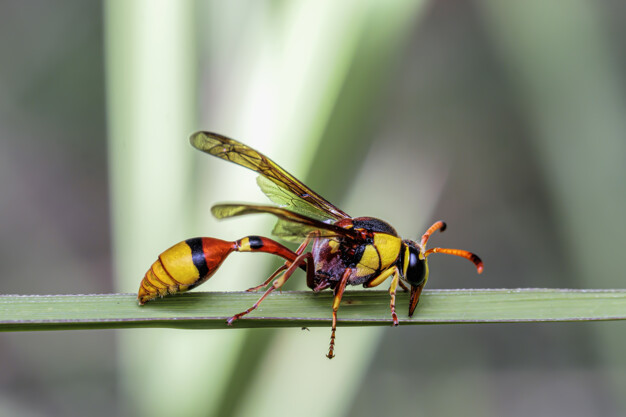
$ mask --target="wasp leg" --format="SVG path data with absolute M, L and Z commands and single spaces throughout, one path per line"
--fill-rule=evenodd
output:
M 393 326 L 398 326 L 399 322 L 397 317 L 395 305 L 396 297 L 396 292 L 398 284 L 400 281 L 400 276 L 399 272 L 396 267 L 396 270 L 392 279 L 389 290 L 390 296 L 390 308 L 393 322 Z
M 297 255 L 301 255 L 312 240 L 320 236 L 318 231 L 313 231 L 307 235 L 307 236 L 295 252 Z M 315 272 L 313 266 L 305 268 L 307 274 L 306 279 L 306 283 L 309 288 L 313 288 L 314 284 Z M 313 263 L 311 260 L 310 264 L 313 265 Z M 288 264 L 288 262 L 285 263 Z
M 255 310 L 266 297 L 275 290 L 281 288 L 297 268 L 306 264 L 307 270 L 313 270 L 313 260 L 311 252 L 306 252 L 308 253 L 301 254 L 295 258 L 287 270 L 279 277 L 273 283 L 259 299 L 251 307 L 244 311 L 233 316 L 226 321 L 229 326 L 235 321 Z
M 332 318 L 332 324 L 331 337 L 329 349 L 327 356 L 331 360 L 334 356 L 334 349 L 336 333 L 337 321 L 337 313 L 348 279 L 352 273 L 352 269 L 347 268 L 344 273 L 338 285 L 335 289 L 335 294 L 333 302 L 332 311 L 333 309 Z
M 267 286 L 278 274 L 286 269 L 287 269 L 290 264 L 289 262 L 285 262 L 285 264 L 278 268 L 268 279 L 258 286 L 252 287 L 246 290 L 248 292 L 255 292 Z
M 291 261 L 286 261 L 285 264 L 280 267 L 265 281 L 261 284 L 257 286 L 250 288 L 245 291 L 251 292 L 255 292 L 267 286 L 278 274 L 286 269 L 291 265 Z M 298 256 L 302 254 L 310 242 L 317 234 L 317 232 L 311 232 L 305 239 L 295 252 L 296 256 Z M 306 268 L 307 276 L 307 285 L 310 287 L 309 283 L 312 283 L 314 278 L 314 272 L 313 268 Z
M 395 305 L 397 287 L 399 284 L 403 285 L 399 278 L 400 278 L 400 272 L 397 266 L 393 266 L 383 271 L 381 274 L 370 281 L 365 283 L 363 287 L 370 288 L 379 285 L 393 275 L 389 290 L 390 295 L 391 299 L 390 304 L 391 315 L 392 315 L 393 326 L 397 326 L 399 322 L 396 312 Z
M 403 280 L 399 280 L 399 284 L 402 289 L 406 292 L 410 291 L 409 290 L 409 288 L 401 281 Z
M 316 231 L 312 231 L 314 232 L 309 233 L 302 243 L 300 245 L 296 250 L 295 253 L 299 255 L 302 254 L 312 239 L 318 237 L 319 233 Z

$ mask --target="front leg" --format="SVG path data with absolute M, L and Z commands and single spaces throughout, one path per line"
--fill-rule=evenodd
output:
M 392 316 L 393 326 L 398 326 L 399 322 L 396 312 L 395 304 L 396 298 L 396 292 L 398 285 L 400 276 L 398 268 L 394 267 L 394 271 L 392 280 L 390 286 L 389 290 L 390 296 L 390 308 Z
M 367 288 L 371 288 L 379 285 L 383 282 L 387 280 L 391 276 L 393 276 L 390 286 L 389 291 L 391 299 L 390 303 L 390 307 L 392 318 L 393 326 L 397 326 L 399 322 L 396 312 L 395 305 L 397 288 L 399 284 L 402 285 L 400 278 L 400 272 L 397 266 L 393 266 L 385 270 L 379 275 L 371 280 L 362 285 Z

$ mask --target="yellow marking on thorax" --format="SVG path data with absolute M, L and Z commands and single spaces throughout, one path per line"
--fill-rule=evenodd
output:
M 407 276 L 407 272 L 410 260 L 410 253 L 409 246 L 405 246 L 404 251 L 404 258 L 402 270 L 403 274 L 401 274 L 405 277 Z
M 357 276 L 365 276 L 386 269 L 396 261 L 399 255 L 401 247 L 401 239 L 393 235 L 382 233 L 374 233 L 374 244 L 367 245 L 359 262 Z
M 196 282 L 199 278 L 199 272 L 193 262 L 191 247 L 184 241 L 175 245 L 163 253 L 159 257 L 164 268 L 171 276 L 183 286 L 187 286 Z
M 340 246 L 339 242 L 337 240 L 331 239 L 328 242 L 328 246 L 330 247 L 331 251 L 330 253 L 335 253 L 339 250 Z

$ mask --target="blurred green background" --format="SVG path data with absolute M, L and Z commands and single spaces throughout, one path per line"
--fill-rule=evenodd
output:
M 405 238 L 418 238 L 433 220 L 446 219 L 449 230 L 432 238 L 431 245 L 472 250 L 485 260 L 485 272 L 480 278 L 466 261 L 444 256 L 430 257 L 430 288 L 515 287 L 624 288 L 623 251 L 626 246 L 626 3 L 617 1 L 521 2 L 479 1 L 168 1 L 2 0 L 0 8 L 0 292 L 7 294 L 133 292 L 156 255 L 176 242 L 196 235 L 235 239 L 251 234 L 268 234 L 272 221 L 263 217 L 218 223 L 211 218 L 208 207 L 223 200 L 265 202 L 252 173 L 193 152 L 186 138 L 196 129 L 218 131 L 259 149 L 353 216 L 372 215 L 390 221 Z M 339 328 L 335 360 L 324 358 L 330 329 L 222 331 L 132 330 L 1 334 L 0 339 L 0 416 L 165 415 L 194 416 L 310 415 L 339 416 L 420 415 L 511 416 L 621 416 L 626 414 L 626 339 L 623 322 L 428 326 L 375 329 Z M 242 290 L 264 279 L 274 263 L 263 255 L 234 255 L 202 290 Z

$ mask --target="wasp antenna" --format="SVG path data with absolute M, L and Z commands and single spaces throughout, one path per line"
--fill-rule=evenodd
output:
M 424 234 L 421 239 L 421 246 L 422 250 L 424 250 L 429 239 L 432 234 L 438 230 L 442 232 L 446 230 L 447 224 L 443 221 L 438 221 L 432 225 Z
M 483 270 L 483 263 L 481 259 L 475 254 L 471 252 L 464 250 L 459 249 L 439 248 L 433 248 L 426 251 L 424 255 L 426 257 L 433 253 L 441 253 L 458 256 L 467 259 L 473 263 L 476 267 L 479 274 L 481 274 Z

